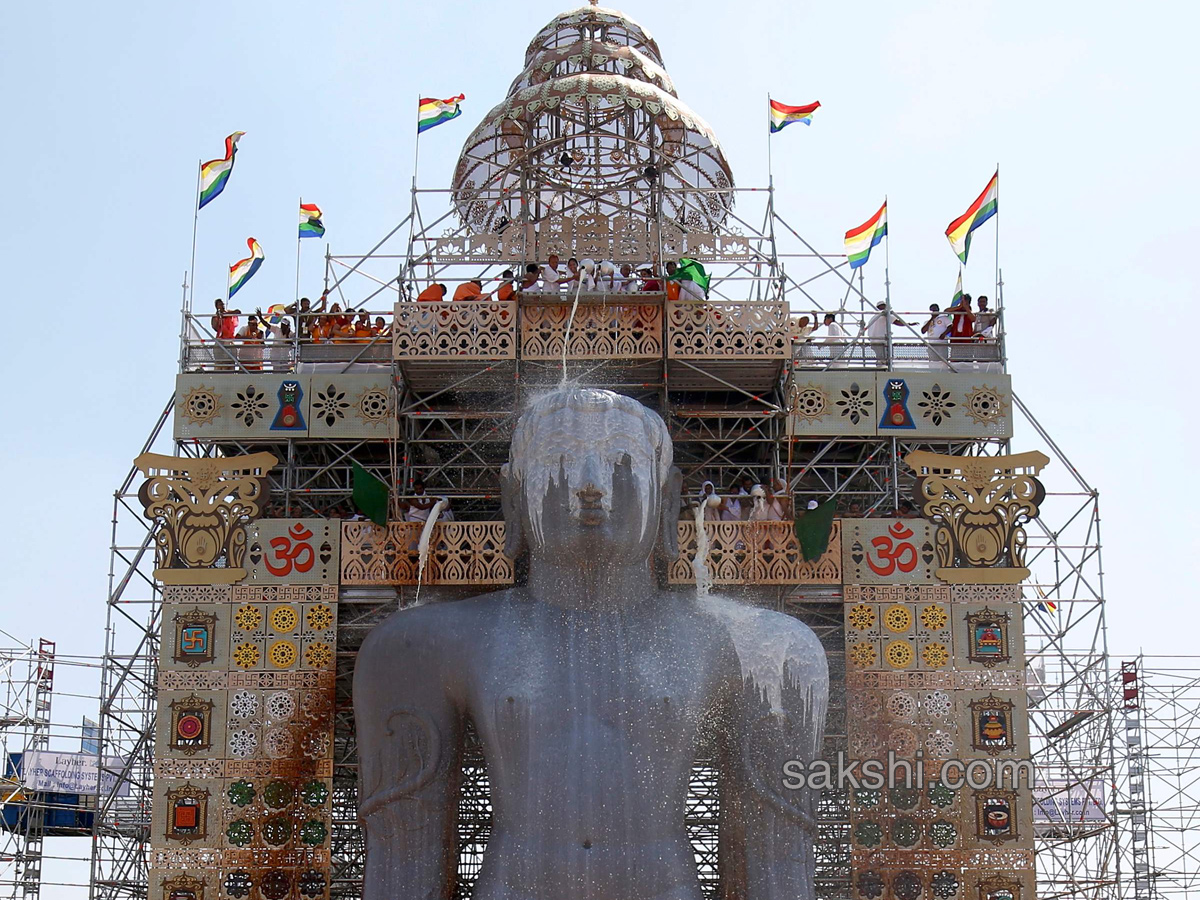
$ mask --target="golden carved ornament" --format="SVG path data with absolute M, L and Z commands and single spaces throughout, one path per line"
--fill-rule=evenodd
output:
M 192 459 L 145 452 L 134 463 L 148 477 L 138 492 L 146 518 L 155 523 L 156 567 L 153 576 L 165 584 L 233 584 L 246 576 L 242 567 L 246 545 L 245 526 L 259 515 L 267 493 L 266 473 L 279 461 L 269 453 L 257 453 L 239 457 Z
M 1033 451 L 1007 456 L 961 457 L 914 450 L 904 461 L 917 472 L 916 499 L 922 514 L 937 525 L 935 544 L 940 566 L 935 573 L 941 581 L 953 584 L 1018 584 L 1030 575 L 1024 563 L 1026 536 L 1023 524 L 1037 516 L 1046 491 L 1036 476 L 1050 461 L 1043 453 Z

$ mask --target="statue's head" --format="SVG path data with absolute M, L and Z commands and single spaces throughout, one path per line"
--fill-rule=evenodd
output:
M 672 442 L 662 418 L 633 399 L 606 390 L 564 387 L 539 398 L 521 415 L 513 435 L 509 462 L 501 472 L 508 537 L 506 554 L 516 556 L 525 542 L 536 555 L 582 554 L 590 562 L 647 560 L 661 534 L 665 552 L 674 556 L 681 476 L 673 464 Z

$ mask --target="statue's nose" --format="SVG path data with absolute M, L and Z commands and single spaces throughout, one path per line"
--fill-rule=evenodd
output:
M 580 488 L 576 491 L 576 495 L 585 506 L 598 506 L 605 493 L 597 486 L 602 483 L 599 469 L 600 461 L 595 454 L 587 454 L 581 473 L 581 481 Z

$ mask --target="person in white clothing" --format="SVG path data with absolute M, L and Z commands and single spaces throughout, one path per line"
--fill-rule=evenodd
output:
M 543 290 L 547 292 L 556 292 L 560 290 L 560 283 L 567 278 L 567 272 L 559 267 L 560 258 L 555 254 L 551 254 L 548 258 L 547 265 L 542 268 L 540 274 Z
M 698 503 L 704 507 L 704 521 L 720 521 L 722 508 L 725 503 L 715 494 L 715 484 L 711 481 L 704 481 L 698 496 Z

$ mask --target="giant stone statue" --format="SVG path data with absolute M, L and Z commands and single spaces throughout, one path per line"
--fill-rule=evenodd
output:
M 720 866 L 723 897 L 744 900 L 805 900 L 813 897 L 813 798 L 782 786 L 785 761 L 814 759 L 820 750 L 828 689 L 826 657 L 812 630 L 789 616 L 720 598 L 658 588 L 649 562 L 657 541 L 674 557 L 681 480 L 666 427 L 656 414 L 629 398 L 602 390 L 560 389 L 534 402 L 518 421 L 502 481 L 509 556 L 529 550 L 528 584 L 470 599 L 402 609 L 372 631 L 360 651 L 353 684 L 360 762 L 360 812 L 367 838 L 365 900 L 441 900 L 454 894 L 460 754 L 465 723 L 474 724 L 486 757 L 494 822 L 474 894 L 475 900 L 701 900 L 695 860 L 684 825 L 689 776 L 699 753 L 715 761 L 720 774 Z

